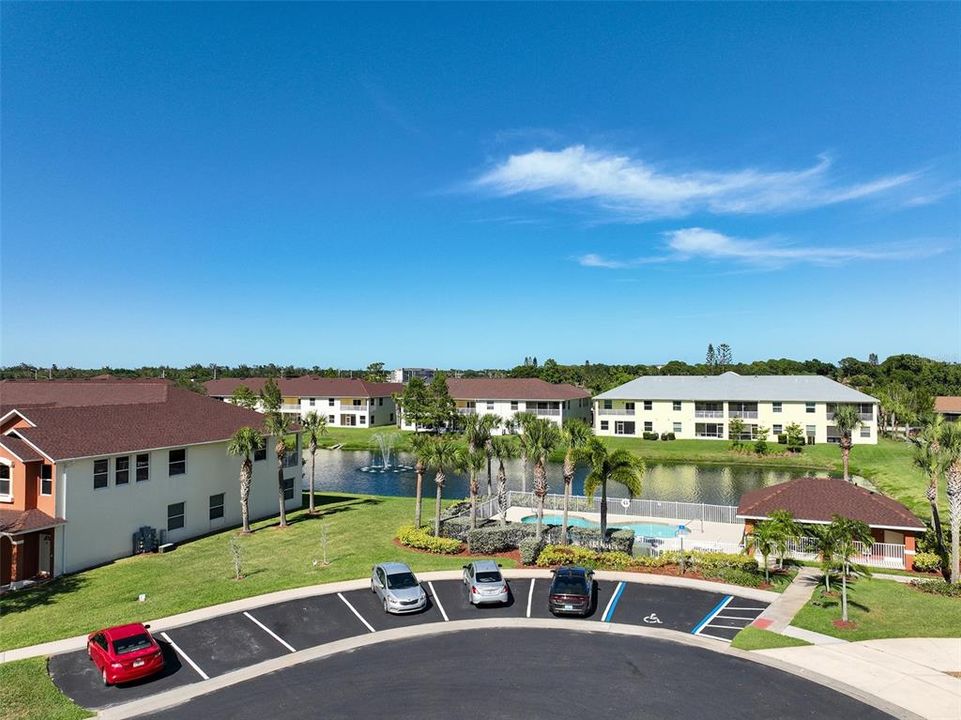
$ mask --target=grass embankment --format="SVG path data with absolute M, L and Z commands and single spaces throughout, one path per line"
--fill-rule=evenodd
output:
M 806 641 L 769 631 L 749 626 L 738 632 L 730 646 L 746 651 L 789 647 L 793 647 L 811 645 Z
M 75 705 L 56 688 L 46 672 L 46 658 L 32 658 L 0 665 L 0 717 L 4 720 L 76 720 L 93 716 L 94 714 Z
M 798 627 L 852 641 L 887 638 L 914 637 L 961 637 L 961 599 L 925 593 L 905 584 L 895 581 L 861 578 L 849 584 L 848 599 L 849 620 L 855 624 L 853 628 L 843 629 L 835 626 L 834 622 L 840 619 L 840 588 L 832 584 L 832 596 L 824 595 L 823 585 L 793 619 L 792 624 Z
M 412 431 L 403 431 L 393 426 L 375 426 L 369 427 L 344 428 L 340 427 L 329 427 L 325 436 L 321 439 L 320 446 L 327 448 L 342 445 L 343 450 L 357 451 L 372 450 L 376 448 L 376 443 L 372 437 L 379 433 L 395 435 L 394 450 L 405 451 L 411 450 L 410 437 L 414 435 Z
M 398 547 L 392 542 L 399 527 L 413 520 L 413 499 L 332 494 L 317 497 L 323 514 L 311 518 L 304 510 L 288 513 L 289 527 L 283 531 L 276 527 L 276 519 L 254 524 L 254 532 L 244 538 L 233 529 L 184 544 L 171 553 L 125 558 L 105 566 L 61 578 L 49 584 L 8 594 L 0 602 L 0 649 L 9 649 L 87 633 L 94 629 L 120 623 L 152 619 L 283 589 L 365 577 L 373 564 L 388 560 L 406 561 L 417 571 L 461 568 L 465 558 L 423 554 Z M 236 582 L 227 546 L 229 537 L 238 537 L 244 550 L 244 579 Z M 323 566 L 322 527 L 327 526 L 329 566 Z M 136 601 L 140 592 L 147 595 L 146 603 Z M 425 514 L 431 511 L 425 501 Z

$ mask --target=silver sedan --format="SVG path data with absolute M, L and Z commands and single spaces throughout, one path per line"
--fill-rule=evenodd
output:
M 482 604 L 507 603 L 509 599 L 509 589 L 506 581 L 503 577 L 498 566 L 494 561 L 483 560 L 474 562 L 464 566 L 463 581 L 467 589 L 467 597 L 470 604 L 475 605 Z
M 385 613 L 400 614 L 420 611 L 425 609 L 427 605 L 427 597 L 414 574 L 406 563 L 383 563 L 373 567 L 371 578 L 371 591 L 377 595 L 381 601 Z

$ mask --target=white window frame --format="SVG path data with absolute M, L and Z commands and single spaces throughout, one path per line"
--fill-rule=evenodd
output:
M 682 428 L 683 426 L 681 422 L 674 422 L 673 425 L 673 432 L 675 435 L 683 433 L 682 432 Z
M 53 466 L 46 463 L 42 463 L 39 477 L 38 490 L 40 496 L 51 496 L 53 488 Z M 50 476 L 49 478 L 43 478 L 44 468 L 49 468 Z M 49 486 L 49 490 L 46 492 L 43 491 L 45 481 Z
M 8 484 L 8 492 L 0 492 L 0 502 L 12 502 L 14 498 L 14 493 L 13 464 L 0 457 L 0 466 L 7 468 L 8 474 L 6 481 Z
M 185 520 L 186 508 L 186 502 L 177 502 L 167 504 L 167 517 L 166 526 L 167 532 L 174 532 L 178 530 L 183 530 L 186 526 Z M 176 505 L 181 505 L 181 510 L 180 514 L 170 515 L 170 508 Z M 178 527 L 171 528 L 170 526 L 172 518 L 178 518 L 179 516 L 181 523 Z
M 673 411 L 677 412 L 678 411 L 682 411 L 682 401 L 674 400 L 673 403 L 672 407 Z
M 168 476 L 173 477 L 187 474 L 187 448 L 175 448 L 168 451 Z M 172 460 L 172 456 L 174 452 L 183 452 L 183 461 L 177 461 Z M 179 472 L 173 472 L 173 466 L 182 464 L 183 466 L 183 470 Z
M 783 401 L 773 401 L 772 404 L 772 413 L 783 413 Z
M 109 458 L 102 458 L 92 461 L 94 462 L 93 475 L 93 490 L 101 490 L 109 487 L 109 475 L 110 465 Z M 104 485 L 97 487 L 97 480 L 98 476 L 102 476 L 104 481 Z M 98 463 L 103 463 L 104 470 L 101 472 L 97 472 Z

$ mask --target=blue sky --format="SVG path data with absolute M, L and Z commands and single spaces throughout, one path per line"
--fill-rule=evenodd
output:
M 915 353 L 961 361 L 961 61 L 959 4 L 621 5 L 4 4 L 2 8 L 2 362 L 85 366 L 256 362 L 353 367 L 369 363 L 465 367 L 510 367 L 529 355 L 569 362 L 700 361 L 707 343 L 729 342 L 737 359 Z

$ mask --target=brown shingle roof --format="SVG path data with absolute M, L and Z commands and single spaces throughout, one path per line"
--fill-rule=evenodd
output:
M 788 510 L 798 522 L 829 522 L 836 515 L 862 521 L 873 527 L 906 528 L 923 531 L 926 526 L 904 506 L 890 498 L 836 478 L 815 478 L 805 477 L 751 491 L 742 495 L 737 513 L 739 517 L 754 518 L 763 518 L 778 510 Z
M 935 411 L 941 413 L 961 414 L 961 396 L 940 396 L 935 398 Z
M 386 397 L 404 390 L 403 383 L 375 383 L 355 378 L 329 378 L 308 376 L 293 378 L 280 378 L 276 379 L 282 395 L 301 397 Z M 261 391 L 268 378 L 223 378 L 204 383 L 208 395 L 216 397 L 229 397 L 239 385 L 244 385 L 257 394 Z
M 65 524 L 67 520 L 52 517 L 36 509 L 21 511 L 9 509 L 0 509 L 0 533 L 11 535 L 19 535 L 59 525 Z
M 465 379 L 451 378 L 446 381 L 451 398 L 466 400 L 548 400 L 559 401 L 591 397 L 590 393 L 586 390 L 567 384 L 553 384 L 537 378 L 479 378 Z
M 230 438 L 237 429 L 244 426 L 263 428 L 264 418 L 262 414 L 213 399 L 173 386 L 166 386 L 165 401 L 114 405 L 94 405 L 82 407 L 26 407 L 21 413 L 35 426 L 17 428 L 16 433 L 55 460 L 115 454 L 220 441 Z
M 43 460 L 42 455 L 21 439 L 8 436 L 0 436 L 0 445 L 12 454 L 22 462 L 29 462 Z
M 163 402 L 171 383 L 163 379 L 138 379 L 134 380 L 94 380 L 36 381 L 8 380 L 0 381 L 0 406 L 7 408 L 46 405 L 66 407 L 157 402 Z

